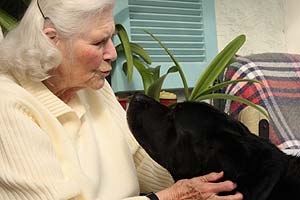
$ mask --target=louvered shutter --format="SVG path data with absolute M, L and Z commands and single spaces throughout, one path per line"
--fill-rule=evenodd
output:
M 175 0 L 168 1 L 164 0 L 129 0 L 129 13 L 131 36 L 131 40 L 143 46 L 149 53 L 154 62 L 171 62 L 170 58 L 162 48 L 147 34 L 142 30 L 146 29 L 161 39 L 164 43 L 172 52 L 179 62 L 203 62 L 205 59 L 205 49 L 203 25 L 203 0 L 187 0 L 183 1 Z
M 144 47 L 151 57 L 153 62 L 153 66 L 162 65 L 162 75 L 169 67 L 174 65 L 169 57 L 166 53 L 144 30 L 148 30 L 156 36 L 169 48 L 181 65 L 183 69 L 190 87 L 192 87 L 201 73 L 217 52 L 215 23 L 214 8 L 214 0 L 128 0 L 125 4 L 124 0 L 118 0 L 117 5 L 122 2 L 123 9 L 119 9 L 117 15 L 122 22 L 116 21 L 125 25 L 132 41 L 137 43 Z M 119 74 L 119 78 L 113 77 L 112 84 L 115 91 L 138 90 L 142 90 L 142 82 L 137 72 L 135 72 L 133 83 L 128 87 L 125 77 Z M 165 83 L 163 88 L 182 88 L 182 84 L 178 74 L 170 74 Z M 117 67 L 116 72 L 122 68 Z M 125 79 L 125 82 L 119 79 Z M 123 18 L 128 15 L 126 19 Z

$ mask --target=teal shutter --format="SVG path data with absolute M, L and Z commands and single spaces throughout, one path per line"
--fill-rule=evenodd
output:
M 150 55 L 153 61 L 152 66 L 162 65 L 161 74 L 165 73 L 168 68 L 174 65 L 166 53 L 144 30 L 150 31 L 162 41 L 172 52 L 181 65 L 186 76 L 189 86 L 193 87 L 197 79 L 211 60 L 217 53 L 216 31 L 215 24 L 214 1 L 210 0 L 129 0 L 117 0 L 117 6 L 115 17 L 117 23 L 122 23 L 126 28 L 131 37 L 131 41 L 135 42 L 143 46 Z M 128 86 L 126 81 L 126 77 L 121 73 L 121 66 L 116 66 L 112 79 L 112 85 L 115 91 L 142 90 L 142 82 L 137 71 L 134 72 L 133 82 Z M 169 75 L 164 84 L 163 88 L 183 88 L 182 83 L 178 74 L 174 73 Z

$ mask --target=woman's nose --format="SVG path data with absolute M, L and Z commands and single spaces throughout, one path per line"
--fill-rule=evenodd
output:
M 117 59 L 117 53 L 113 42 L 112 39 L 109 39 L 105 46 L 104 53 L 104 57 L 103 55 L 104 60 L 106 60 L 113 61 Z

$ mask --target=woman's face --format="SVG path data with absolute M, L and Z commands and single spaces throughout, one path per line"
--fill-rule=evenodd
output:
M 58 40 L 56 44 L 61 51 L 63 56 L 63 61 L 60 66 L 51 72 L 51 77 L 45 82 L 56 87 L 54 88 L 56 96 L 61 96 L 65 93 L 71 93 L 83 88 L 99 89 L 103 87 L 105 79 L 110 73 L 111 69 L 111 62 L 115 60 L 117 56 L 115 48 L 111 38 L 115 32 L 115 25 L 111 10 L 106 10 L 101 16 L 97 22 L 93 22 L 94 26 L 85 34 L 71 41 Z

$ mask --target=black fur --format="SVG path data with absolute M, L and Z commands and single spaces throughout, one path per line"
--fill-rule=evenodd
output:
M 212 172 L 224 171 L 225 175 L 224 179 L 230 179 L 238 184 L 237 190 L 244 194 L 244 200 L 290 200 L 299 198 L 300 182 L 300 158 L 293 156 L 286 155 L 275 146 L 268 141 L 253 134 L 241 123 L 206 103 L 188 102 L 178 103 L 175 107 L 171 109 L 158 103 L 151 98 L 141 94 L 136 94 L 131 101 L 127 113 L 129 127 L 138 141 L 153 159 L 169 170 L 175 180 L 194 177 Z

